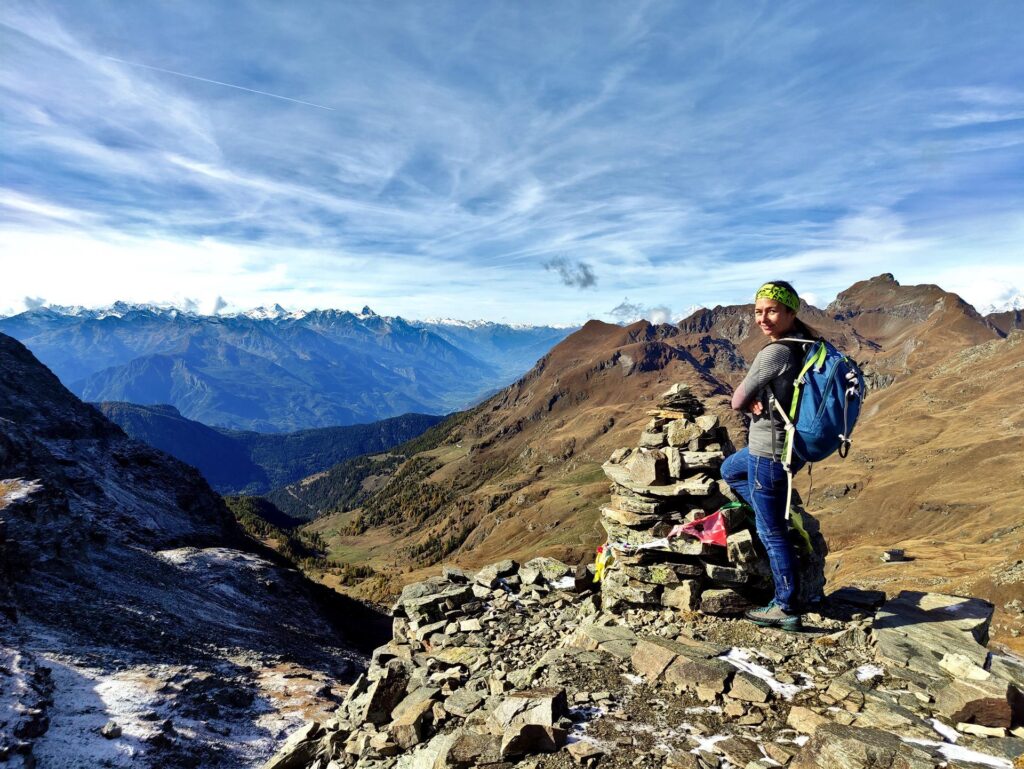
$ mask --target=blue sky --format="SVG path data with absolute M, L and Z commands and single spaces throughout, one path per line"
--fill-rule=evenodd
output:
M 678 318 L 694 305 L 743 302 L 763 280 L 784 276 L 821 306 L 856 280 L 891 271 L 903 283 L 935 282 L 979 305 L 1002 302 L 1024 291 L 1024 12 L 1020 2 L 296 2 L 103 2 L 29 3 L 7 0 L 0 7 L 0 163 L 0 312 L 19 311 L 28 302 L 99 305 L 119 299 L 244 308 L 277 302 L 291 308 L 370 306 L 387 314 L 575 324 L 587 318 Z

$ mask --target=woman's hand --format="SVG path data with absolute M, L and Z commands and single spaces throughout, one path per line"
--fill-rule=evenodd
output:
M 763 404 L 759 401 L 754 401 L 751 405 L 750 410 L 753 415 L 758 416 L 762 415 L 763 409 Z

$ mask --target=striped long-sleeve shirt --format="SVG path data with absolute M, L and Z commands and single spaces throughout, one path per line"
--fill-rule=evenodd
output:
M 747 412 L 755 401 L 761 401 L 763 411 L 760 415 L 752 416 L 749 431 L 748 448 L 752 455 L 781 459 L 785 436 L 783 418 L 773 409 L 769 395 L 773 395 L 788 412 L 792 402 L 795 378 L 798 374 L 804 355 L 803 346 L 795 343 L 769 343 L 757 354 L 745 378 L 735 391 L 732 401 L 732 408 Z

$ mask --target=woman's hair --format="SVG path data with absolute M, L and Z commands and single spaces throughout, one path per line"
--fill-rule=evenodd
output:
M 794 321 L 794 329 L 798 331 L 808 338 L 815 339 L 821 338 L 820 333 L 815 329 L 807 324 L 797 316 Z M 769 283 L 785 288 L 799 298 L 798 293 L 789 281 L 781 280 L 771 280 Z

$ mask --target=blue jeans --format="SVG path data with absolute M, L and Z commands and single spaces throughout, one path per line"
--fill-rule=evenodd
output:
M 797 582 L 798 574 L 794 549 L 789 539 L 785 505 L 787 489 L 786 475 L 781 462 L 764 457 L 751 455 L 746 447 L 726 458 L 721 468 L 722 478 L 738 496 L 754 510 L 757 533 L 767 552 L 775 588 L 775 602 L 786 612 L 796 612 Z M 794 475 L 802 466 L 803 462 L 795 460 L 792 465 Z

